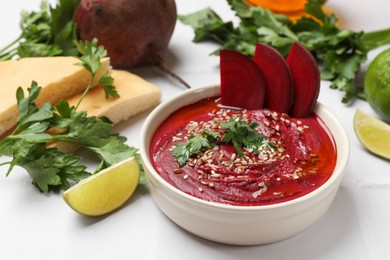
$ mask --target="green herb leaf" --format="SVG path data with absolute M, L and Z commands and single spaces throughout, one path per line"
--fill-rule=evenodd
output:
M 106 99 L 110 97 L 116 98 L 120 96 L 119 95 L 115 88 L 114 84 L 114 80 L 109 74 L 107 70 L 100 77 L 95 85 L 92 85 L 95 81 L 96 74 L 102 65 L 101 60 L 107 56 L 107 51 L 102 45 L 98 45 L 98 41 L 95 37 L 91 42 L 87 41 L 79 41 L 75 43 L 82 56 L 78 58 L 81 62 L 77 64 L 84 67 L 88 71 L 92 74 L 92 78 L 87 88 L 84 92 L 79 101 L 75 108 L 77 108 L 85 96 L 89 91 L 92 88 L 99 85 L 104 89 Z
M 99 80 L 98 83 L 103 89 L 105 93 L 105 98 L 107 99 L 110 97 L 116 98 L 120 97 L 114 85 L 114 78 L 109 75 L 108 72 L 109 71 L 106 71 Z
M 178 163 L 180 167 L 183 167 L 187 162 L 191 156 L 196 155 L 213 147 L 215 143 L 218 133 L 214 133 L 210 131 L 204 132 L 204 136 L 199 135 L 190 137 L 187 142 L 176 143 L 174 148 L 171 154 L 176 158 Z
M 91 42 L 87 41 L 76 41 L 75 43 L 79 52 L 80 52 L 81 56 L 79 59 L 82 62 L 78 64 L 82 66 L 94 76 L 97 72 L 98 70 L 101 66 L 101 59 L 107 56 L 107 52 L 103 46 L 99 45 L 98 46 L 97 40 L 95 37 Z
M 68 130 L 53 136 L 54 140 L 75 144 L 93 151 L 101 160 L 101 164 L 98 171 L 131 157 L 137 152 L 137 149 L 130 147 L 125 144 L 126 138 L 114 133 L 112 129 L 112 123 L 95 117 L 88 117 L 86 111 L 77 112 L 75 107 L 67 108 L 64 104 L 60 104 L 60 113 L 56 115 L 57 121 L 55 126 L 67 129 Z M 60 124 L 57 123 L 59 119 Z
M 67 155 L 54 148 L 47 149 L 44 143 L 36 144 L 29 155 L 21 158 L 18 162 L 18 165 L 26 169 L 32 179 L 34 184 L 43 192 L 64 190 L 70 187 L 70 181 L 77 182 L 84 178 L 88 177 L 91 173 L 86 172 L 86 167 L 80 164 L 80 157 L 73 155 Z
M 258 125 L 255 121 L 248 124 L 240 118 L 234 119 L 232 118 L 227 122 L 222 123 L 221 126 L 223 129 L 227 129 L 222 139 L 223 142 L 228 143 L 233 143 L 235 149 L 239 156 L 244 156 L 242 149 L 244 147 L 248 150 L 255 153 L 259 154 L 261 149 L 267 142 L 267 138 L 255 130 Z
M 74 14 L 76 9 L 79 4 L 80 0 L 59 0 L 55 8 L 51 7 L 50 8 L 51 19 L 50 24 L 50 29 L 51 41 L 61 49 L 62 51 L 61 55 L 66 56 L 78 56 L 78 52 L 77 48 L 74 43 L 77 38 L 77 26 L 73 20 Z

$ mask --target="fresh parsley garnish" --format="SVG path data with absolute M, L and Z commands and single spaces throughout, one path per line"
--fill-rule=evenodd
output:
M 390 29 L 372 32 L 355 32 L 350 30 L 337 27 L 337 18 L 332 14 L 325 14 L 321 7 L 323 0 L 309 0 L 305 7 L 306 12 L 310 14 L 315 18 L 303 17 L 295 23 L 290 22 L 286 16 L 279 14 L 275 14 L 270 11 L 257 6 L 250 6 L 242 0 L 227 0 L 232 9 L 240 20 L 239 24 L 235 27 L 231 21 L 225 22 L 210 8 L 187 15 L 179 15 L 180 21 L 194 28 L 195 33 L 194 42 L 213 41 L 221 45 L 221 49 L 235 49 L 249 56 L 253 56 L 256 43 L 261 42 L 271 45 L 286 56 L 294 42 L 299 41 L 310 50 L 320 65 L 322 79 L 331 80 L 331 88 L 343 91 L 345 95 L 342 101 L 347 104 L 357 97 L 364 98 L 364 93 L 355 84 L 356 75 L 362 63 L 366 61 L 368 51 L 390 43 Z M 218 54 L 219 50 L 213 53 Z
M 219 139 L 223 143 L 232 143 L 236 151 L 239 156 L 244 156 L 244 152 L 241 150 L 245 147 L 248 151 L 259 154 L 264 145 L 269 145 L 267 138 L 254 129 L 259 125 L 255 122 L 247 123 L 242 120 L 242 118 L 231 118 L 226 122 L 220 122 L 222 129 L 226 129 L 225 133 L 221 136 L 220 132 L 215 132 L 208 130 L 205 131 L 200 135 L 191 136 L 187 142 L 180 142 L 175 144 L 175 147 L 172 152 L 172 156 L 175 157 L 180 167 L 183 167 L 188 161 L 190 157 L 198 154 L 212 148 L 217 144 Z
M 215 132 L 209 131 L 205 131 L 201 137 L 201 135 L 191 136 L 187 142 L 182 142 L 175 144 L 175 148 L 173 149 L 172 154 L 177 160 L 180 167 L 182 167 L 186 164 L 190 157 L 213 147 L 219 134 Z
M 242 149 L 244 147 L 253 152 L 259 155 L 261 148 L 267 140 L 267 138 L 255 130 L 258 125 L 256 122 L 251 122 L 248 124 L 240 118 L 235 119 L 231 118 L 226 122 L 222 123 L 221 126 L 223 129 L 227 129 L 221 141 L 227 143 L 232 143 L 236 151 L 239 156 L 244 156 Z

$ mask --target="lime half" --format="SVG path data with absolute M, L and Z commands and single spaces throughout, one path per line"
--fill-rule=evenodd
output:
M 387 49 L 379 54 L 370 64 L 366 73 L 365 77 L 365 81 L 364 90 L 368 101 L 370 105 L 377 114 L 382 117 L 385 121 L 390 122 L 390 49 Z
M 355 114 L 353 123 L 355 132 L 359 140 L 363 145 L 366 148 L 373 153 L 377 155 L 390 160 L 390 125 L 387 124 L 365 113 L 359 109 L 357 109 Z
M 63 198 L 72 209 L 83 215 L 96 216 L 108 213 L 120 207 L 126 202 L 136 189 L 139 180 L 140 172 L 138 164 L 134 157 L 132 157 L 97 173 L 81 181 L 77 184 L 67 190 L 63 194 Z

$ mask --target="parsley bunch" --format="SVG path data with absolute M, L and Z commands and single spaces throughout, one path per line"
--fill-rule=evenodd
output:
M 235 49 L 249 56 L 253 56 L 256 43 L 261 42 L 271 45 L 278 50 L 286 57 L 293 43 L 298 41 L 311 51 L 320 66 L 322 79 L 331 80 L 331 88 L 345 92 L 343 103 L 350 103 L 355 97 L 364 98 L 364 93 L 355 84 L 355 78 L 361 64 L 366 61 L 368 51 L 383 45 L 390 43 L 390 29 L 367 33 L 363 32 L 357 32 L 337 27 L 337 18 L 332 14 L 325 14 L 321 7 L 325 0 L 309 0 L 305 7 L 307 13 L 311 14 L 313 18 L 303 17 L 294 24 L 290 22 L 286 16 L 279 14 L 275 14 L 268 10 L 259 7 L 249 6 L 242 0 L 227 0 L 232 9 L 241 21 L 236 28 L 231 21 L 225 22 L 212 10 L 208 8 L 188 15 L 179 16 L 180 21 L 194 28 L 195 33 L 194 42 L 213 41 L 221 45 L 221 49 Z M 212 54 L 218 54 L 217 50 Z
M 59 0 L 55 7 L 49 6 L 48 1 L 44 0 L 41 3 L 41 10 L 37 12 L 35 11 L 30 12 L 24 11 L 21 14 L 20 28 L 22 32 L 18 38 L 0 50 L 0 61 L 8 60 L 14 57 L 29 57 L 64 56 L 75 56 L 80 55 L 74 43 L 77 39 L 77 34 L 76 25 L 73 21 L 73 16 L 80 0 Z
M 96 172 L 133 156 L 140 159 L 136 149 L 125 144 L 126 138 L 113 132 L 112 123 L 106 118 L 89 117 L 86 111 L 77 111 L 77 107 L 71 106 L 66 100 L 62 100 L 53 106 L 47 102 L 40 108 L 36 106 L 35 102 L 41 90 L 37 83 L 33 81 L 28 91 L 29 95 L 25 96 L 23 89 L 19 87 L 16 94 L 19 114 L 15 130 L 0 142 L 0 155 L 12 157 L 11 161 L 3 163 L 9 166 L 7 176 L 16 165 L 24 168 L 28 172 L 36 186 L 43 192 L 56 191 L 69 188 L 72 182 L 77 182 L 91 174 L 86 169 L 80 162 L 80 157 L 73 154 L 65 154 L 59 150 L 55 144 L 61 142 L 72 144 L 89 150 L 101 160 Z M 79 51 L 83 54 L 80 58 L 80 65 L 86 68 L 92 76 L 87 89 L 79 100 L 78 105 L 90 88 L 101 86 L 105 89 L 106 97 L 117 97 L 118 95 L 113 84 L 113 78 L 106 72 L 97 80 L 98 84 L 94 84 L 97 70 L 102 66 L 100 61 L 106 54 L 104 48 L 97 45 L 97 40 L 90 42 L 78 42 Z

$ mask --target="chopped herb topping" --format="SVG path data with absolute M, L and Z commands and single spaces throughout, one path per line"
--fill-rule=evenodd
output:
M 229 121 L 221 124 L 222 128 L 227 130 L 223 136 L 222 141 L 226 143 L 230 143 L 231 142 L 234 146 L 239 156 L 244 156 L 242 149 L 244 147 L 253 152 L 259 155 L 261 147 L 267 142 L 266 137 L 261 134 L 254 129 L 259 125 L 254 122 L 248 124 L 240 118 L 235 119 L 231 118 Z
M 198 154 L 212 148 L 217 145 L 218 141 L 228 144 L 232 143 L 239 156 L 244 156 L 243 148 L 245 147 L 248 151 L 259 154 L 261 149 L 265 145 L 269 145 L 267 138 L 254 129 L 259 125 L 254 122 L 247 123 L 240 118 L 231 118 L 226 122 L 219 122 L 222 129 L 226 130 L 223 135 L 218 132 L 207 130 L 201 133 L 201 135 L 195 135 L 190 137 L 187 142 L 176 143 L 172 153 L 173 157 L 175 157 L 180 167 L 182 167 L 186 164 L 190 157 Z
M 219 133 L 214 132 L 210 131 L 205 131 L 202 136 L 199 135 L 190 137 L 187 142 L 181 142 L 176 144 L 172 154 L 178 161 L 180 167 L 182 167 L 186 164 L 190 157 L 211 148 L 215 145 Z

